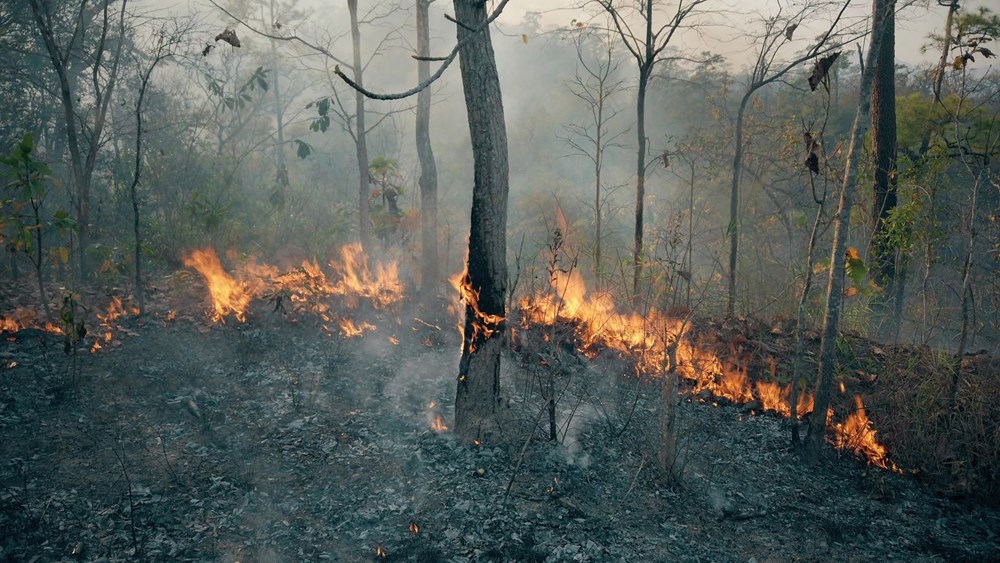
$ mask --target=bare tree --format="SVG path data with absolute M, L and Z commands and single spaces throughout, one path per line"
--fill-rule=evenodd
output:
M 615 30 L 634 59 L 639 73 L 636 103 L 636 123 L 637 149 L 636 172 L 636 199 L 632 285 L 633 299 L 637 300 L 640 295 L 639 287 L 643 266 L 643 225 L 646 175 L 648 170 L 645 103 L 650 79 L 657 64 L 667 59 L 664 52 L 681 26 L 697 8 L 709 0 L 679 0 L 675 10 L 664 24 L 653 23 L 657 18 L 655 0 L 641 0 L 637 10 L 628 9 L 626 2 L 614 0 L 597 0 L 598 4 L 610 15 Z M 643 26 L 641 33 L 635 33 L 629 22 L 633 13 Z
M 602 243 L 602 225 L 604 202 L 603 186 L 604 180 L 602 176 L 605 153 L 611 148 L 624 148 L 617 140 L 628 131 L 626 129 L 611 131 L 610 124 L 622 111 L 611 104 L 611 100 L 624 90 L 624 81 L 616 78 L 620 62 L 616 57 L 612 37 L 603 38 L 582 30 L 590 28 L 582 28 L 574 38 L 577 57 L 577 69 L 574 77 L 567 86 L 571 94 L 583 102 L 590 114 L 590 120 L 584 124 L 571 124 L 564 126 L 568 135 L 562 139 L 574 152 L 587 158 L 594 167 L 594 223 L 595 227 L 593 247 L 594 275 L 599 288 L 603 286 Z M 600 48 L 597 56 L 592 58 L 586 54 L 589 39 L 596 40 Z
M 843 298 L 847 242 L 857 180 L 857 175 L 864 138 L 868 128 L 871 105 L 871 92 L 875 68 L 875 62 L 884 34 L 881 28 L 873 27 L 862 71 L 858 106 L 852 126 L 838 209 L 833 218 L 834 234 L 821 344 L 813 415 L 810 419 L 804 445 L 805 459 L 812 461 L 817 461 L 825 433 L 827 412 L 831 399 L 836 358 L 836 343 L 839 336 L 840 314 Z M 892 8 L 893 0 L 873 0 L 873 14 L 884 14 Z M 886 21 L 881 17 L 873 17 L 873 21 Z
M 852 0 L 846 0 L 826 30 L 815 43 L 803 53 L 783 62 L 778 62 L 777 58 L 784 47 L 794 42 L 794 33 L 797 27 L 831 4 L 824 2 L 818 3 L 807 0 L 800 4 L 791 6 L 789 15 L 782 14 L 786 8 L 779 6 L 777 14 L 763 20 L 763 33 L 759 42 L 755 42 L 756 56 L 751 74 L 737 112 L 735 130 L 735 149 L 733 154 L 732 179 L 730 198 L 730 219 L 727 231 L 730 241 L 728 289 L 726 310 L 729 317 L 735 314 L 739 246 L 740 183 L 743 170 L 744 150 L 744 122 L 748 104 L 758 90 L 781 79 L 788 73 L 803 63 L 833 49 L 828 42 L 841 20 Z
M 134 291 L 140 314 L 145 313 L 145 295 L 142 284 L 142 247 L 140 201 L 138 190 L 143 167 L 144 104 L 151 82 L 153 72 L 158 65 L 172 56 L 188 30 L 179 20 L 174 22 L 174 28 L 169 30 L 165 27 L 155 34 L 154 44 L 144 66 L 141 56 L 137 53 L 132 54 L 138 77 L 139 86 L 134 109 L 136 123 L 135 140 L 135 154 L 132 179 L 129 186 L 129 195 L 133 213 L 134 259 Z

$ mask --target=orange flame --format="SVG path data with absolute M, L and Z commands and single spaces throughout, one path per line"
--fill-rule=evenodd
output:
M 417 535 L 420 533 L 420 529 L 419 525 L 414 522 L 410 522 L 409 527 L 408 526 L 409 531 L 415 535 Z
M 244 284 L 239 283 L 224 270 L 214 249 L 196 250 L 188 257 L 184 259 L 185 266 L 194 268 L 204 277 L 212 299 L 214 311 L 211 319 L 217 322 L 222 320 L 230 313 L 234 314 L 239 321 L 245 321 L 247 308 L 253 296 Z
M 876 432 L 867 416 L 861 395 L 855 395 L 855 409 L 843 423 L 833 423 L 834 437 L 834 445 L 839 449 L 853 452 L 868 459 L 872 463 L 880 468 L 897 471 L 897 466 L 889 460 L 885 446 L 879 443 L 876 438 Z
M 791 415 L 790 401 L 791 385 L 782 386 L 776 382 L 758 382 L 752 387 L 745 367 L 724 363 L 717 354 L 697 342 L 688 334 L 683 321 L 668 318 L 656 311 L 643 315 L 619 312 L 609 293 L 588 294 L 582 277 L 575 271 L 565 273 L 556 271 L 553 275 L 548 290 L 522 299 L 519 304 L 522 327 L 527 328 L 533 325 L 553 327 L 560 323 L 571 328 L 580 352 L 592 358 L 596 353 L 595 348 L 604 347 L 635 358 L 639 372 L 656 375 L 668 367 L 670 347 L 676 345 L 677 374 L 694 382 L 694 393 L 706 391 L 713 396 L 742 404 L 757 399 L 763 408 L 786 417 Z M 828 424 L 834 428 L 837 436 L 836 446 L 862 454 L 880 467 L 887 467 L 886 448 L 878 443 L 858 397 L 858 409 L 843 424 L 833 424 L 828 414 Z M 814 410 L 814 396 L 803 390 L 797 398 L 797 414 L 801 416 Z M 772 358 L 771 365 L 772 375 L 776 368 Z
M 50 322 L 42 323 L 39 320 L 35 312 L 27 308 L 19 307 L 9 316 L 0 316 L 0 332 L 7 332 L 12 334 L 24 329 L 35 328 L 54 334 L 63 334 L 62 328 Z
M 210 249 L 196 250 L 184 260 L 185 265 L 195 268 L 204 277 L 209 288 L 214 310 L 212 321 L 219 322 L 231 314 L 241 321 L 245 321 L 248 307 L 254 299 L 266 298 L 272 302 L 277 312 L 305 311 L 316 315 L 328 322 L 332 322 L 331 305 L 322 299 L 332 296 L 340 296 L 347 309 L 355 309 L 361 301 L 368 301 L 377 309 L 383 309 L 402 300 L 405 287 L 399 278 L 398 265 L 395 261 L 387 263 L 376 262 L 371 269 L 360 244 L 352 244 L 341 248 L 341 261 L 329 263 L 333 273 L 331 280 L 316 261 L 305 261 L 299 266 L 283 273 L 273 266 L 258 263 L 252 259 L 237 267 L 235 275 L 231 275 L 223 269 L 215 252 Z
M 475 344 L 490 338 L 499 331 L 505 320 L 505 316 L 488 313 L 481 310 L 479 303 L 480 293 L 473 287 L 468 272 L 468 261 L 463 273 L 452 276 L 449 280 L 453 287 L 458 291 L 460 302 L 466 306 L 466 310 L 472 312 L 473 318 L 471 323 L 473 331 L 471 335 L 465 335 L 463 320 L 459 320 L 459 330 L 463 337 L 469 344 L 470 352 L 474 351 Z
M 441 414 L 437 414 L 434 420 L 431 425 L 432 431 L 439 433 L 448 431 L 448 426 L 444 422 L 443 418 Z
M 365 332 L 374 330 L 377 328 L 370 323 L 364 322 L 357 324 L 350 320 L 345 318 L 340 324 L 341 333 L 344 337 L 349 338 L 357 337 L 363 335 Z

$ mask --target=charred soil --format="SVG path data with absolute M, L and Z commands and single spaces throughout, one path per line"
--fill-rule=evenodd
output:
M 290 323 L 278 314 L 256 314 L 246 323 L 210 327 L 196 318 L 123 320 L 126 333 L 98 354 L 86 354 L 79 382 L 69 387 L 61 337 L 24 330 L 0 342 L 0 486 L 0 560 L 320 561 L 657 561 L 995 560 L 1000 557 L 1000 514 L 989 504 L 943 494 L 936 481 L 880 470 L 830 448 L 819 466 L 806 466 L 789 449 L 787 422 L 746 405 L 724 404 L 685 389 L 679 410 L 678 479 L 664 481 L 656 466 L 656 435 L 660 390 L 657 380 L 637 378 L 624 360 L 608 353 L 590 359 L 553 343 L 544 363 L 525 361 L 523 353 L 505 362 L 504 443 L 462 445 L 442 426 L 450 423 L 459 341 L 443 323 L 419 321 L 405 311 L 358 338 L 331 337 L 309 323 Z M 557 389 L 556 441 L 550 441 L 542 388 Z

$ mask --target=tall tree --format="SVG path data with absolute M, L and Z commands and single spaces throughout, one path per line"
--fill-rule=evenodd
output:
M 605 199 L 603 174 L 605 162 L 605 153 L 612 148 L 622 148 L 617 139 L 626 133 L 628 129 L 612 130 L 609 125 L 621 111 L 612 104 L 612 99 L 624 90 L 624 81 L 616 77 L 620 62 L 615 55 L 613 38 L 609 32 L 606 38 L 582 30 L 589 29 L 585 27 L 574 37 L 577 59 L 577 69 L 574 77 L 568 84 L 569 91 L 584 104 L 589 112 L 589 121 L 582 124 L 575 123 L 564 126 L 568 134 L 562 140 L 578 154 L 583 156 L 591 162 L 594 172 L 594 240 L 593 245 L 594 275 L 598 288 L 603 287 L 602 233 Z M 589 40 L 593 40 L 599 48 L 595 57 L 587 54 Z
M 506 258 L 506 227 L 509 184 L 508 145 L 499 78 L 488 25 L 502 13 L 509 0 L 501 0 L 491 14 L 486 13 L 486 0 L 454 0 L 457 43 L 448 56 L 437 59 L 442 61 L 437 70 L 414 88 L 398 94 L 377 94 L 366 89 L 337 69 L 338 76 L 354 89 L 368 97 L 385 100 L 400 99 L 417 94 L 439 78 L 458 55 L 459 57 L 473 153 L 474 182 L 467 264 L 459 288 L 466 307 L 461 358 L 459 364 L 455 408 L 455 431 L 466 440 L 489 438 L 498 430 L 496 415 L 499 401 L 501 355 L 505 332 L 507 267 Z
M 57 78 L 59 97 L 63 108 L 67 146 L 71 160 L 78 239 L 77 263 L 79 276 L 83 279 L 89 276 L 91 268 L 86 254 L 91 242 L 90 215 L 91 183 L 113 92 L 117 81 L 126 31 L 127 0 L 123 0 L 114 12 L 117 2 L 108 1 L 96 12 L 88 9 L 87 0 L 81 0 L 73 6 L 72 14 L 54 13 L 56 6 L 43 0 L 29 0 L 36 25 Z M 76 86 L 71 76 L 71 67 L 82 57 L 91 70 L 91 83 L 88 95 L 92 98 L 93 110 L 88 112 L 79 111 L 83 97 L 82 88 Z M 91 32 L 90 25 L 97 25 L 97 39 L 90 52 L 85 54 L 79 51 L 81 38 Z M 61 23 L 68 23 L 72 28 L 67 39 L 62 38 L 59 27 Z
M 499 397 L 500 365 L 504 331 L 507 275 L 506 250 L 506 226 L 509 177 L 507 137 L 500 85 L 490 34 L 485 0 L 454 0 L 458 43 L 467 42 L 460 52 L 460 65 L 474 160 L 474 181 L 467 268 L 463 286 L 466 291 L 466 317 L 456 396 L 455 417 L 456 432 L 468 440 L 484 437 L 496 431 L 496 411 Z
M 873 184 L 873 202 L 871 213 L 873 228 L 870 264 L 872 279 L 885 290 L 883 302 L 896 293 L 893 288 L 897 279 L 895 248 L 886 234 L 886 220 L 897 204 L 896 158 L 897 149 L 895 90 L 895 1 L 893 0 L 884 14 L 875 13 L 873 25 L 883 29 L 883 35 L 875 65 L 872 89 L 871 122 L 872 153 L 874 157 Z
M 858 105 L 852 126 L 838 208 L 833 218 L 834 234 L 823 323 L 821 345 L 813 415 L 810 419 L 803 451 L 806 460 L 817 461 L 825 433 L 827 413 L 831 400 L 836 358 L 836 343 L 839 336 L 840 313 L 843 302 L 844 282 L 848 239 L 862 145 L 870 122 L 871 93 L 877 57 L 884 34 L 881 28 L 873 25 L 870 37 L 870 42 L 862 70 Z M 892 8 L 893 0 L 873 0 L 873 21 L 885 21 L 883 15 Z
M 626 7 L 626 3 L 613 0 L 598 0 L 598 4 L 611 16 L 615 30 L 634 59 L 639 73 L 636 101 L 636 132 L 637 144 L 636 167 L 636 202 L 633 259 L 633 281 L 632 285 L 633 299 L 637 304 L 640 294 L 639 288 L 643 267 L 643 254 L 645 181 L 648 170 L 646 124 L 646 98 L 649 82 L 657 64 L 666 58 L 663 54 L 683 22 L 692 14 L 696 8 L 709 0 L 679 0 L 675 10 L 669 20 L 661 25 L 653 22 L 657 19 L 655 8 L 657 3 L 653 0 L 641 0 L 635 13 L 643 28 L 641 34 L 634 33 L 629 23 L 631 10 Z
M 416 146 L 420 167 L 419 184 L 421 204 L 421 291 L 425 300 L 433 295 L 438 290 L 440 279 L 438 248 L 438 240 L 437 169 L 430 137 L 431 91 L 429 86 L 417 94 L 416 122 L 415 127 Z M 416 0 L 416 17 L 418 82 L 423 83 L 430 77 L 430 51 L 429 6 L 435 0 Z
M 362 246 L 366 251 L 370 250 L 372 229 L 371 225 L 369 203 L 370 190 L 369 179 L 369 159 L 367 143 L 366 115 L 365 110 L 365 96 L 359 91 L 355 91 L 355 109 L 356 131 L 355 143 L 359 177 L 359 236 Z M 350 16 L 352 44 L 352 69 L 354 80 L 359 86 L 364 86 L 361 50 L 361 38 L 358 14 L 358 0 L 347 0 Z

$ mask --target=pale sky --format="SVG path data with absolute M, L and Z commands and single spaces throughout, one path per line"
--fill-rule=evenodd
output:
M 897 61 L 901 63 L 914 64 L 936 61 L 940 52 L 921 53 L 921 46 L 925 44 L 930 33 L 940 33 L 943 27 L 947 9 L 938 5 L 936 0 L 921 0 L 901 12 L 897 19 L 896 39 Z M 580 0 L 511 0 L 499 20 L 505 31 L 516 32 L 517 25 L 528 12 L 542 12 L 542 21 L 553 26 L 568 26 L 570 21 L 583 12 L 573 7 L 580 5 Z M 776 0 L 714 0 L 704 5 L 711 10 L 713 4 L 735 6 L 741 12 L 770 12 L 775 10 L 779 4 L 790 4 Z M 725 44 L 720 42 L 706 46 L 725 55 L 727 59 L 736 63 L 747 50 L 746 46 L 732 43 Z M 996 0 L 968 0 L 961 3 L 962 11 L 973 11 L 984 5 L 998 9 Z M 852 10 L 855 18 L 863 17 L 871 12 L 871 0 L 853 0 Z M 721 38 L 727 32 L 722 28 L 715 28 L 705 34 Z M 674 2 L 664 2 L 665 7 L 676 6 Z M 686 41 L 697 41 L 697 39 L 686 39 Z

